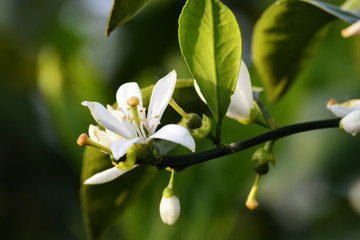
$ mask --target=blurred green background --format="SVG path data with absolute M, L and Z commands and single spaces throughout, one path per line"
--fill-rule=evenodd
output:
M 86 108 L 79 104 L 84 100 L 98 101 L 103 104 L 114 103 L 116 89 L 124 82 L 137 81 L 142 88 L 151 84 L 175 68 L 181 78 L 189 77 L 177 43 L 177 20 L 185 1 L 152 0 L 130 21 L 118 29 L 109 37 L 105 37 L 105 28 L 112 1 L 84 0 L 23 1 L 19 0 L 0 1 L 0 106 L 1 112 L 0 165 L 0 226 L 2 239 L 86 239 L 80 207 L 79 192 L 83 148 L 76 145 L 76 139 L 94 121 Z M 260 204 L 258 210 L 250 211 L 244 205 L 255 176 L 250 159 L 255 147 L 239 153 L 188 168 L 176 175 L 175 185 L 180 195 L 182 211 L 178 222 L 172 227 L 162 224 L 158 211 L 162 191 L 167 184 L 169 175 L 166 171 L 159 172 L 143 192 L 105 234 L 104 239 L 299 239 L 360 239 L 360 176 L 359 137 L 353 137 L 335 128 L 299 134 L 279 141 L 275 146 L 277 164 L 262 180 L 257 198 Z M 324 107 L 330 98 L 335 98 L 340 102 L 360 97 L 360 38 L 343 39 L 339 31 L 348 25 L 339 21 L 327 26 L 325 38 L 309 66 L 282 99 L 275 105 L 267 105 L 280 125 L 334 117 Z M 237 17 L 243 37 L 243 58 L 249 67 L 254 85 L 262 86 L 251 63 L 251 37 L 254 24 L 261 14 L 272 2 L 263 0 L 231 1 L 224 1 Z M 223 132 L 224 142 L 240 141 L 265 131 L 259 126 L 243 126 L 230 119 L 225 119 Z M 206 141 L 197 144 L 198 151 L 210 148 L 210 143 Z M 190 104 L 183 106 L 189 112 Z

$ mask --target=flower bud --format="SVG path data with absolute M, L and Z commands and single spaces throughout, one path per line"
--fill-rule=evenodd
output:
M 355 135 L 360 132 L 360 110 L 355 110 L 345 116 L 340 122 L 340 128 L 350 134 Z
M 169 197 L 165 197 L 163 194 L 160 205 L 160 212 L 161 218 L 164 223 L 169 225 L 173 225 L 177 220 L 180 214 L 180 202 L 178 198 L 174 195 L 173 195 Z

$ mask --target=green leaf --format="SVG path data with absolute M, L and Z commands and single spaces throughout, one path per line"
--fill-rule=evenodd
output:
M 360 1 L 358 0 L 347 0 L 349 1 L 345 1 L 341 6 L 342 9 L 353 12 L 359 14 L 360 14 Z
M 328 23 L 336 19 L 340 19 L 352 23 L 359 19 L 360 17 L 354 13 L 346 11 L 338 7 L 324 2 L 300 0 L 284 0 L 276 2 L 267 9 L 258 21 L 254 29 L 253 42 L 253 55 L 254 63 L 265 86 L 269 100 L 274 102 L 280 97 L 296 78 L 306 65 L 308 61 L 313 54 L 315 49 L 315 45 L 320 30 Z
M 157 171 L 154 167 L 140 166 L 123 175 L 113 181 L 104 184 L 96 185 L 81 185 L 80 194 L 82 210 L 86 228 L 89 239 L 99 239 L 104 232 L 110 227 L 132 200 L 136 196 L 137 196 L 148 183 Z M 107 155 L 95 148 L 90 147 L 86 147 L 84 154 L 81 181 L 83 182 L 94 174 L 109 168 L 113 167 L 109 158 L 109 155 Z
M 182 11 L 179 20 L 179 40 L 181 51 L 191 74 L 196 80 L 205 99 L 217 122 L 217 138 L 220 134 L 221 122 L 227 111 L 230 102 L 230 98 L 234 91 L 239 72 L 241 60 L 241 39 L 240 30 L 235 17 L 231 11 L 223 4 L 217 0 L 188 0 Z
M 149 0 L 114 0 L 113 6 L 111 10 L 106 31 L 106 35 L 109 36 L 111 33 L 113 31 L 118 27 L 127 21 L 137 13 Z

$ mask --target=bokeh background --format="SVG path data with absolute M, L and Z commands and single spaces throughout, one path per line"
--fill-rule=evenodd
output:
M 186 78 L 190 76 L 182 59 L 177 42 L 177 20 L 185 1 L 152 0 L 130 21 L 118 29 L 109 37 L 105 37 L 106 22 L 113 1 L 83 0 L 22 1 L 18 0 L 0 1 L 0 126 L 0 226 L 2 239 L 87 239 L 80 209 L 79 190 L 83 148 L 76 144 L 76 138 L 94 122 L 88 110 L 79 103 L 84 100 L 98 101 L 105 104 L 114 102 L 116 89 L 124 82 L 137 81 L 142 88 L 154 82 L 175 68 L 179 77 Z M 256 147 L 236 154 L 193 166 L 177 174 L 175 184 L 180 196 L 182 210 L 178 222 L 170 227 L 162 223 L 158 211 L 162 190 L 167 185 L 169 174 L 165 171 L 159 172 L 105 235 L 103 239 L 248 239 L 360 239 L 360 176 L 359 137 L 352 137 L 336 128 L 299 134 L 278 141 L 275 146 L 277 164 L 262 180 L 258 193 L 259 209 L 249 211 L 244 204 L 255 177 L 250 159 Z M 335 22 L 326 27 L 324 40 L 309 65 L 285 96 L 275 105 L 266 104 L 280 125 L 323 119 L 334 117 L 324 107 L 330 98 L 336 98 L 339 102 L 360 97 L 360 38 L 343 39 L 339 32 L 348 24 Z M 224 3 L 235 13 L 241 29 L 243 41 L 243 58 L 250 69 L 253 85 L 262 86 L 251 61 L 251 37 L 255 22 L 272 1 L 260 0 L 226 1 Z M 265 131 L 259 126 L 245 126 L 226 118 L 223 132 L 224 142 L 240 141 Z M 206 141 L 197 144 L 198 150 L 210 148 L 210 143 Z

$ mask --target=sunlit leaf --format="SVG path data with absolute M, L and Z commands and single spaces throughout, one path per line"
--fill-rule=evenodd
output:
M 360 17 L 354 13 L 346 11 L 336 6 L 324 2 L 300 0 L 284 0 L 276 2 L 267 9 L 258 21 L 254 29 L 253 42 L 253 55 L 254 63 L 266 88 L 269 100 L 276 101 L 284 92 L 296 78 L 306 65 L 309 59 L 313 54 L 315 49 L 316 37 L 319 31 L 328 23 L 336 19 L 340 19 L 352 23 L 359 19 Z
M 221 122 L 227 111 L 230 102 L 230 98 L 234 91 L 239 72 L 241 59 L 241 41 L 240 30 L 234 15 L 224 4 L 217 0 L 188 0 L 182 11 L 179 20 L 179 41 L 182 54 L 192 75 L 196 80 L 207 103 L 217 122 L 217 135 L 219 138 Z
M 91 239 L 98 239 L 114 222 L 135 196 L 137 196 L 140 192 L 147 184 L 157 171 L 154 167 L 139 166 L 111 182 L 98 185 L 81 185 L 80 192 L 81 202 L 83 215 L 88 236 Z M 109 156 L 92 147 L 87 147 L 84 153 L 81 181 L 83 182 L 92 175 L 108 168 L 112 167 Z
M 132 17 L 150 0 L 114 0 L 113 7 L 112 7 L 108 21 L 108 25 L 106 30 L 106 34 L 108 37 L 111 33 L 113 31 L 122 24 L 129 20 Z

